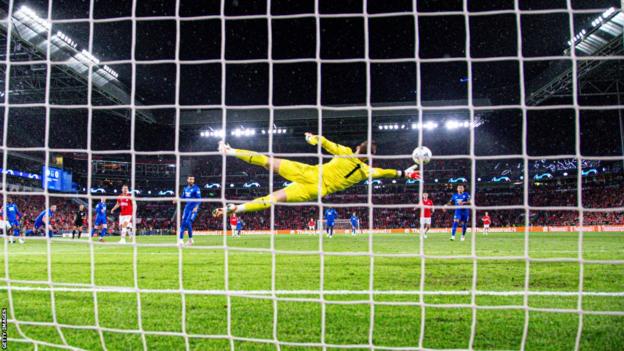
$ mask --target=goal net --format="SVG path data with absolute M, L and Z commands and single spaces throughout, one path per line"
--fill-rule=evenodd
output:
M 347 219 L 336 219 L 334 222 L 334 230 L 338 233 L 346 233 L 346 232 L 351 230 L 351 224 L 349 220 Z M 318 219 L 316 228 L 320 232 L 327 230 L 327 221 L 325 220 L 319 220 Z
M 445 350 L 624 349 L 624 204 L 620 195 L 624 189 L 624 5 L 619 0 L 505 1 L 328 1 L 166 0 L 162 1 L 0 0 L 2 133 L 2 265 L 0 304 L 3 348 L 46 350 Z M 283 235 L 304 232 L 312 222 L 322 234 L 328 207 L 337 210 L 336 230 L 351 229 L 348 217 L 357 216 L 362 232 L 357 235 Z M 426 145 L 434 156 L 413 175 L 412 149 Z M 419 234 L 427 208 L 432 210 L 427 236 Z M 212 215 L 227 207 L 239 209 L 236 217 Z M 221 140 L 233 149 L 219 150 Z M 425 192 L 434 205 L 424 204 Z

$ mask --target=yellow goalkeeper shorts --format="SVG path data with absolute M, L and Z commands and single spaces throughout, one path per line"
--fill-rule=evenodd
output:
M 286 179 L 294 183 L 285 188 L 286 198 L 286 202 L 301 202 L 316 201 L 318 193 L 318 182 L 319 180 L 318 167 L 298 162 L 287 160 L 282 160 L 280 164 L 279 174 Z

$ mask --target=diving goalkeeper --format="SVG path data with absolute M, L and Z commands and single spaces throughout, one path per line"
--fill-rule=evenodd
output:
M 270 169 L 292 183 L 286 187 L 270 194 L 240 205 L 228 204 L 225 210 L 226 214 L 260 211 L 268 208 L 273 204 L 281 202 L 304 202 L 316 200 L 319 192 L 319 172 L 322 172 L 322 176 L 320 189 L 322 197 L 337 192 L 342 191 L 369 178 L 369 174 L 374 178 L 399 178 L 420 179 L 420 173 L 415 165 L 405 170 L 370 168 L 366 162 L 368 141 L 361 142 L 354 150 L 348 147 L 334 143 L 321 136 L 305 133 L 305 140 L 312 145 L 321 144 L 322 148 L 335 156 L 330 162 L 319 165 L 310 165 L 289 160 L 276 158 L 272 159 L 265 155 L 251 151 L 232 148 L 221 140 L 219 144 L 219 152 L 229 156 L 234 156 L 250 164 Z M 213 216 L 218 217 L 224 214 L 224 208 L 220 208 L 213 211 Z M 373 141 L 370 146 L 372 155 L 376 153 L 376 145 Z

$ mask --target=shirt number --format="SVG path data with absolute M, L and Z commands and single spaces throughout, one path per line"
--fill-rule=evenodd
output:
M 347 179 L 355 173 L 355 172 L 361 168 L 361 166 L 362 165 L 358 164 L 345 176 L 345 179 Z

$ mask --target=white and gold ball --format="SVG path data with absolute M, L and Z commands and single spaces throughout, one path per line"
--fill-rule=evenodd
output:
M 415 163 L 420 164 L 426 164 L 430 162 L 432 156 L 432 152 L 429 148 L 424 146 L 420 146 L 420 147 L 415 148 L 412 153 L 412 157 Z

